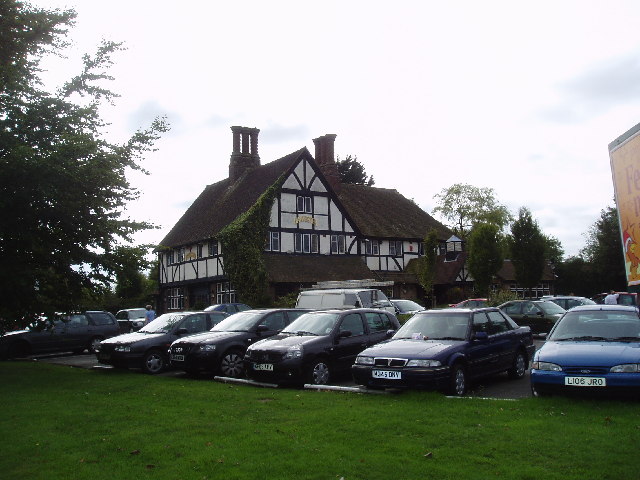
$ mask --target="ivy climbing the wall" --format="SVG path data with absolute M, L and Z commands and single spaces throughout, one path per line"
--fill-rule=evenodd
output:
M 263 257 L 264 248 L 270 221 L 272 205 L 284 181 L 284 174 L 259 197 L 254 205 L 219 232 L 218 237 L 221 243 L 225 273 L 234 287 L 241 301 L 255 307 L 268 305 L 270 301 L 268 293 L 268 279 Z

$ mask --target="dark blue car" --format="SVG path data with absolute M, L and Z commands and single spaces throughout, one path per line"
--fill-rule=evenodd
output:
M 417 313 L 404 324 L 391 339 L 367 349 L 359 354 L 352 368 L 353 377 L 358 384 L 375 388 L 436 388 L 458 396 L 465 394 L 470 379 L 505 371 L 513 378 L 523 378 L 535 349 L 530 327 L 520 327 L 497 308 L 465 309 L 429 310 Z
M 640 321 L 637 308 L 633 306 L 611 305 L 587 305 L 571 308 L 556 324 L 549 334 L 544 345 L 536 353 L 532 364 L 531 377 L 531 385 L 534 395 L 559 392 L 583 394 L 640 393 Z

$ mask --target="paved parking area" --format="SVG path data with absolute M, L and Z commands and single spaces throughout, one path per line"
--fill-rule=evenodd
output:
M 529 371 L 524 378 L 517 380 L 510 380 L 506 374 L 501 374 L 486 378 L 472 386 L 466 396 L 471 397 L 510 399 L 526 398 L 531 396 L 529 380 Z M 80 368 L 109 370 L 113 367 L 101 365 L 97 362 L 95 355 L 91 354 L 74 355 L 70 353 L 63 354 L 32 356 L 31 361 L 44 362 Z M 352 387 L 356 386 L 352 379 L 346 378 L 334 383 L 336 389 Z M 170 370 L 159 374 L 163 376 L 186 377 L 185 372 Z M 538 349 L 543 342 L 542 340 L 535 340 Z M 213 377 L 199 377 L 205 380 Z M 136 374 L 143 374 L 138 371 L 132 370 Z

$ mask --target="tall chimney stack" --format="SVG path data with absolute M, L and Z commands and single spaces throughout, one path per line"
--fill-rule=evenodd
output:
M 260 158 L 258 154 L 258 135 L 260 130 L 256 128 L 252 128 L 236 126 L 231 127 L 233 138 L 233 148 L 230 160 L 229 169 L 229 178 L 233 183 L 247 172 L 260 166 Z
M 340 191 L 340 179 L 336 163 L 334 157 L 334 149 L 335 139 L 337 135 L 333 134 L 327 134 L 313 140 L 315 147 L 315 159 L 317 164 L 325 177 L 336 193 Z

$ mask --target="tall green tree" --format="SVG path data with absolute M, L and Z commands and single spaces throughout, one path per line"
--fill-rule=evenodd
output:
M 600 291 L 595 293 L 604 292 L 612 289 L 620 291 L 626 290 L 627 280 L 626 282 L 625 262 L 619 225 L 618 210 L 614 207 L 608 207 L 602 211 L 599 219 L 591 226 L 586 235 L 586 246 L 581 250 L 581 254 L 597 274 L 598 283 L 594 287 Z
M 41 59 L 48 54 L 58 54 L 65 45 L 67 31 L 74 23 L 76 14 L 73 10 L 53 11 L 37 8 L 15 0 L 0 1 L 0 264 L 2 268 L 0 283 L 3 299 L 0 303 L 0 321 L 80 308 L 84 299 L 109 287 L 118 265 L 118 246 L 129 243 L 133 234 L 153 226 L 124 217 L 125 206 L 140 195 L 125 177 L 128 169 L 146 172 L 138 163 L 168 127 L 162 119 L 156 119 L 149 128 L 137 132 L 123 144 L 112 144 L 104 138 L 105 123 L 101 120 L 99 109 L 104 102 L 113 102 L 117 96 L 105 87 L 105 82 L 112 79 L 107 72 L 112 63 L 111 55 L 122 47 L 118 44 L 103 41 L 95 55 L 84 57 L 84 69 L 53 93 L 45 91 L 39 76 Z
M 481 188 L 466 184 L 454 184 L 434 196 L 437 200 L 437 206 L 433 209 L 433 213 L 440 214 L 449 222 L 450 226 L 461 239 L 465 239 L 474 226 L 479 223 L 486 223 L 495 225 L 502 231 L 512 220 L 512 215 L 506 207 L 498 203 L 495 197 L 494 190 L 490 188 Z
M 564 254 L 564 250 L 560 241 L 558 238 L 549 235 L 543 234 L 545 245 L 545 258 L 550 262 L 555 265 L 560 264 L 563 260 Z
M 504 261 L 503 250 L 501 246 L 501 235 L 498 226 L 490 224 L 477 224 L 470 234 L 467 245 L 468 252 L 467 265 L 469 272 L 473 278 L 474 282 L 474 289 L 478 296 L 484 297 L 488 297 L 492 280 L 502 266 Z
M 357 160 L 357 156 L 347 155 L 345 159 L 341 160 L 337 156 L 336 163 L 341 183 L 354 184 L 360 185 L 373 186 L 375 182 L 373 176 L 367 176 L 367 174 L 363 164 Z
M 437 233 L 435 229 L 430 229 L 424 239 L 424 254 L 421 258 L 419 269 L 418 278 L 420 284 L 424 290 L 427 297 L 431 299 L 432 307 L 435 303 L 435 299 L 433 293 L 436 271 L 436 266 L 438 242 Z
M 541 281 L 543 275 L 545 263 L 545 238 L 541 231 L 537 222 L 533 218 L 530 211 L 526 207 L 522 207 L 519 211 L 518 217 L 511 226 L 511 234 L 509 243 L 510 247 L 510 254 L 514 267 L 516 280 L 519 285 L 529 291 Z

